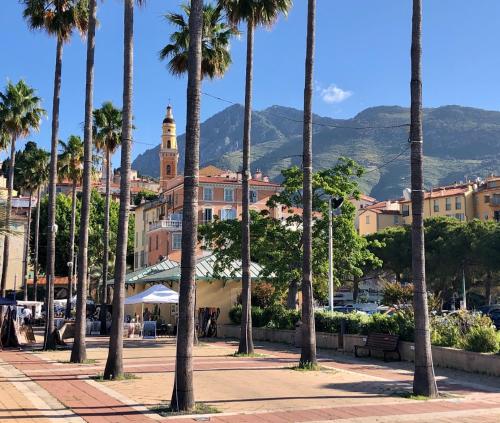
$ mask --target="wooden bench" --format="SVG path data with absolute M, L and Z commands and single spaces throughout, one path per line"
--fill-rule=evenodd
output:
M 383 353 L 384 361 L 388 361 L 387 356 L 388 353 L 393 354 L 397 354 L 399 362 L 401 359 L 401 355 L 398 349 L 399 337 L 398 335 L 383 334 L 377 333 L 372 333 L 368 335 L 366 342 L 364 346 L 355 346 L 355 356 L 359 358 L 358 351 L 359 349 L 368 350 L 368 356 L 370 357 L 372 351 L 378 351 Z

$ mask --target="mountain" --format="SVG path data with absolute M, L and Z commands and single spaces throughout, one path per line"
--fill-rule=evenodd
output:
M 351 119 L 335 119 L 314 115 L 314 168 L 332 167 L 340 156 L 350 157 L 364 166 L 367 172 L 360 184 L 365 193 L 381 199 L 400 197 L 402 189 L 410 185 L 408 131 L 409 109 L 396 106 L 380 106 L 366 109 Z M 424 109 L 425 181 L 427 188 L 470 178 L 485 177 L 492 173 L 500 174 L 500 112 L 457 106 Z M 253 113 L 252 132 L 252 169 L 259 168 L 273 179 L 280 181 L 280 169 L 300 164 L 302 148 L 302 111 L 280 106 L 273 106 Z M 201 126 L 201 138 L 200 155 L 202 165 L 212 164 L 222 168 L 237 170 L 242 166 L 241 140 L 243 131 L 243 106 L 233 105 L 206 120 Z M 159 146 L 142 153 L 134 160 L 132 167 L 142 174 L 159 177 Z M 182 134 L 178 140 L 180 151 L 180 169 L 183 165 L 185 138 Z

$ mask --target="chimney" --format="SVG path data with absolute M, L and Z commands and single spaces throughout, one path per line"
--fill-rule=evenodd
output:
M 264 175 L 262 179 L 264 182 L 270 182 L 269 176 L 265 175 Z
M 256 180 L 262 180 L 263 175 L 261 170 L 259 169 L 257 169 L 255 173 L 254 178 Z

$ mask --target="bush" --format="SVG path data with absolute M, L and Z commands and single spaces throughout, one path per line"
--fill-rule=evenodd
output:
M 252 325 L 256 327 L 262 327 L 267 325 L 268 321 L 265 312 L 266 311 L 259 307 L 252 307 Z M 239 325 L 241 324 L 242 309 L 242 305 L 236 305 L 230 309 L 229 313 L 229 317 L 232 323 Z
M 498 335 L 496 329 L 491 326 L 476 326 L 471 328 L 469 332 L 465 336 L 463 342 L 463 346 L 465 350 L 474 352 L 487 353 L 497 353 L 499 350 L 499 342 Z
M 431 319 L 431 343 L 434 345 L 446 347 L 456 347 L 459 345 L 462 335 L 459 327 L 456 320 L 447 316 L 438 316 Z
M 340 333 L 341 322 L 343 319 L 346 323 L 345 331 L 349 334 L 357 334 L 362 332 L 368 321 L 369 317 L 361 313 L 354 312 L 345 314 L 344 313 L 337 312 L 320 311 L 315 313 L 315 318 L 316 330 L 319 332 L 336 333 Z
M 293 330 L 300 319 L 300 311 L 296 310 L 292 310 L 286 309 L 282 304 L 276 304 L 268 307 L 264 310 L 264 319 L 267 323 L 266 326 L 272 328 L 287 330 Z

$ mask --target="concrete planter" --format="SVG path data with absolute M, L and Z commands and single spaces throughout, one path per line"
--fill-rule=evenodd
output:
M 474 373 L 481 373 L 496 376 L 500 376 L 500 355 L 494 354 L 476 353 L 458 349 L 436 346 L 432 346 L 433 361 L 435 366 L 454 369 Z M 294 330 L 281 330 L 265 328 L 253 328 L 253 334 L 255 341 L 265 341 L 281 343 L 292 345 L 300 348 L 301 338 L 301 333 L 300 328 Z M 316 337 L 317 347 L 327 349 L 339 349 L 339 334 L 317 332 Z M 364 345 L 366 341 L 366 336 L 362 335 L 345 334 L 343 338 L 343 351 L 349 353 L 353 353 L 356 345 Z M 218 336 L 224 338 L 239 338 L 240 332 L 240 327 L 235 325 L 218 325 Z M 399 345 L 402 360 L 407 361 L 414 361 L 414 344 L 410 342 L 401 341 Z

